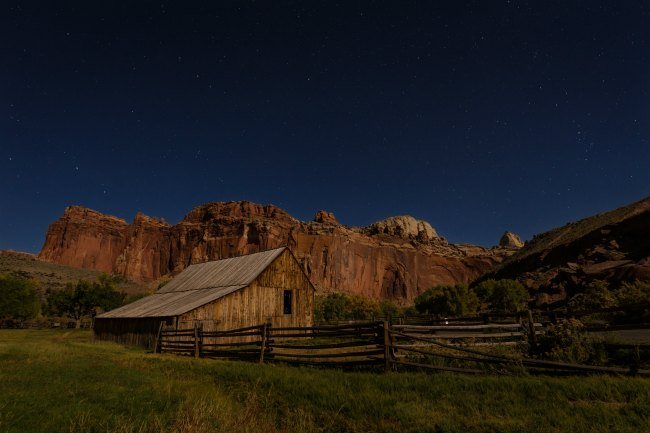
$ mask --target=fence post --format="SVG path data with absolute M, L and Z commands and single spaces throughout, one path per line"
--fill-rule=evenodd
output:
M 391 371 L 391 359 L 390 346 L 389 321 L 384 320 L 382 324 L 383 330 L 383 344 L 384 348 L 385 368 L 386 373 Z
M 199 329 L 198 325 L 196 321 L 194 321 L 194 356 L 195 358 L 199 358 L 200 354 L 199 333 Z
M 159 326 L 158 332 L 155 339 L 153 351 L 154 353 L 158 353 L 160 350 L 160 339 L 161 339 L 164 322 L 161 319 Z
M 260 352 L 259 363 L 262 364 L 264 363 L 264 354 L 266 349 L 267 339 L 267 333 L 269 324 L 270 323 L 266 322 L 262 325 L 261 334 L 261 343 Z
M 537 340 L 535 326 L 532 311 L 529 309 L 527 313 L 528 315 L 529 336 L 530 340 L 529 341 L 531 345 L 532 349 L 537 347 Z

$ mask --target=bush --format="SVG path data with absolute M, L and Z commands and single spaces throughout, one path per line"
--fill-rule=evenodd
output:
M 346 310 L 346 318 L 350 320 L 361 320 L 372 319 L 373 317 L 377 317 L 381 315 L 381 311 L 377 302 L 363 296 L 357 295 L 347 296 L 348 302 Z
M 580 311 L 614 307 L 618 304 L 615 294 L 609 290 L 609 285 L 606 281 L 600 280 L 593 280 L 585 286 L 584 291 L 572 297 L 568 302 L 568 307 L 574 311 Z
M 601 359 L 605 356 L 601 346 L 597 341 L 590 338 L 585 331 L 584 325 L 581 321 L 574 319 L 564 319 L 548 327 L 545 334 L 539 338 L 539 342 L 537 350 L 538 354 L 541 358 L 558 361 L 574 363 L 583 363 L 592 362 L 598 364 L 604 364 L 607 359 Z
M 478 300 L 474 291 L 470 289 L 464 284 L 457 284 L 455 285 L 441 285 L 433 287 L 416 297 L 415 302 L 415 307 L 417 311 L 423 314 L 435 314 L 457 316 L 472 314 L 476 312 L 478 305 Z
M 383 300 L 379 306 L 381 316 L 388 318 L 389 317 L 394 317 L 400 315 L 400 309 L 393 301 L 389 300 Z
M 318 297 L 315 299 L 314 314 L 316 320 L 321 321 L 343 320 L 346 310 L 347 300 L 345 295 L 340 293 L 333 293 L 323 297 Z
M 411 306 L 404 308 L 401 313 L 405 316 L 414 316 L 418 315 L 418 311 L 413 304 Z
M 333 293 L 323 297 L 316 298 L 314 312 L 316 321 L 354 320 L 369 320 L 382 315 L 382 311 L 378 302 L 359 295 L 348 295 L 341 293 Z
M 646 302 L 650 302 L 650 281 L 644 281 L 634 280 L 636 281 L 622 283 L 619 289 L 615 291 L 614 296 L 618 304 L 622 306 Z
M 596 310 L 600 309 L 631 305 L 641 303 L 650 302 L 650 282 L 636 280 L 632 282 L 624 282 L 616 289 L 612 291 L 608 282 L 601 280 L 593 280 L 584 286 L 584 291 L 575 295 L 569 300 L 567 304 L 569 308 L 575 311 Z
M 0 319 L 19 321 L 29 320 L 34 318 L 40 313 L 40 303 L 37 291 L 37 284 L 35 281 L 18 278 L 8 275 L 0 274 Z
M 489 304 L 490 308 L 499 313 L 513 313 L 525 310 L 528 306 L 529 296 L 528 292 L 519 282 L 509 279 L 493 280 L 495 279 L 489 279 L 482 282 L 475 287 L 476 293 L 480 301 Z

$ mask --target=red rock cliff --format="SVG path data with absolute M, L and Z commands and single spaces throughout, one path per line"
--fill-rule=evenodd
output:
M 428 223 L 406 216 L 392 217 L 363 228 L 340 225 L 332 213 L 320 211 L 313 222 L 300 222 L 277 206 L 240 202 L 213 202 L 195 208 L 179 223 L 173 226 L 138 213 L 132 225 L 121 219 L 77 206 L 66 208 L 64 216 L 50 226 L 39 258 L 51 262 L 117 273 L 139 281 L 151 281 L 168 274 L 175 274 L 190 264 L 229 257 L 289 245 L 320 292 L 339 291 L 362 294 L 376 299 L 385 298 L 409 301 L 432 285 L 445 283 L 468 282 L 494 267 L 509 253 L 502 249 L 487 249 L 470 245 L 454 245 L 441 238 Z

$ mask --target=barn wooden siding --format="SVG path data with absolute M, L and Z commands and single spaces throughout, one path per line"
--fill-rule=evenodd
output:
M 166 326 L 172 326 L 177 329 L 193 329 L 196 323 L 205 331 L 218 331 L 257 325 L 268 322 L 277 327 L 299 326 L 306 327 L 313 325 L 314 288 L 292 253 L 286 248 L 246 286 L 177 316 L 159 317 L 96 317 L 94 329 L 96 338 L 131 345 L 135 345 L 152 348 L 162 320 Z M 292 290 L 292 314 L 283 314 L 284 290 Z M 242 336 L 232 337 L 230 342 L 251 341 L 256 337 Z M 204 343 L 210 343 L 208 338 Z
M 287 249 L 250 284 L 246 287 L 180 316 L 178 323 L 178 329 L 188 329 L 193 328 L 195 322 L 199 322 L 204 331 L 214 331 L 225 330 L 271 322 L 273 326 L 281 327 L 292 326 L 313 326 L 313 316 L 314 288 L 291 252 Z M 292 290 L 292 314 L 283 314 L 283 296 L 285 290 Z M 256 337 L 233 337 L 232 341 L 252 341 Z
M 135 346 L 140 346 L 151 349 L 154 345 L 161 322 L 165 322 L 166 326 L 173 324 L 173 318 L 134 318 L 130 319 L 120 318 L 96 318 L 93 325 L 95 338 L 106 341 L 113 341 L 121 344 Z

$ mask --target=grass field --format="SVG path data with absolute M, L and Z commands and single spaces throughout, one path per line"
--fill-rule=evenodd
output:
M 148 354 L 141 350 L 105 343 L 92 343 L 90 332 L 83 330 L 0 330 L 0 433 L 91 432 L 401 432 L 539 432 L 650 431 L 650 379 L 599 377 L 577 378 L 470 376 L 444 374 L 348 372 L 198 359 Z

